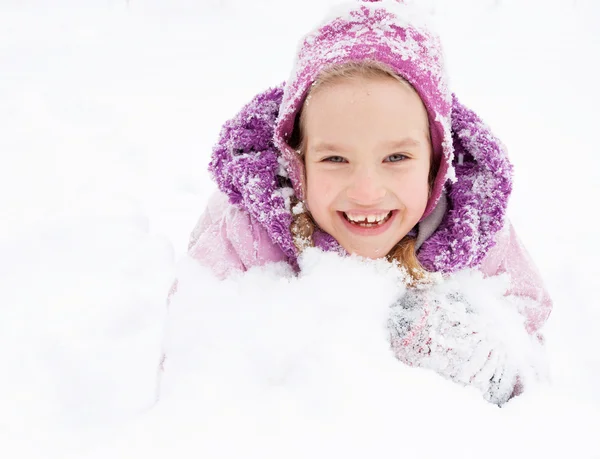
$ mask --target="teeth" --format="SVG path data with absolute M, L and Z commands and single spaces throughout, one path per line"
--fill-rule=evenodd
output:
M 390 213 L 390 212 L 383 214 L 351 214 L 345 213 L 346 217 L 351 221 L 355 223 L 367 223 L 371 224 L 376 222 L 379 223 L 386 219 Z

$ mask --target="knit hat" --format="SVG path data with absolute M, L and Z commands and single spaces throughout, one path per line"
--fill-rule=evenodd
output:
M 304 167 L 300 155 L 288 145 L 296 117 L 311 87 L 324 69 L 349 62 L 375 61 L 385 64 L 410 83 L 419 95 L 427 111 L 434 158 L 439 167 L 430 198 L 422 219 L 432 213 L 442 194 L 444 185 L 448 179 L 454 180 L 454 172 L 452 167 L 453 147 L 451 132 L 452 97 L 448 87 L 439 37 L 430 30 L 414 8 L 398 0 L 361 0 L 344 3 L 332 11 L 333 15 L 320 26 L 301 40 L 294 69 L 285 87 L 273 139 L 275 145 L 281 152 L 296 195 L 300 199 L 304 199 Z

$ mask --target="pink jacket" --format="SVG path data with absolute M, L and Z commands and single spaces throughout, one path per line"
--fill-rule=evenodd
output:
M 287 256 L 270 238 L 263 227 L 249 214 L 229 203 L 223 193 L 217 192 L 212 197 L 205 211 L 192 232 L 189 243 L 189 255 L 212 269 L 217 276 L 223 278 L 235 271 L 244 271 L 252 267 L 274 262 L 288 261 Z M 442 344 L 432 342 L 432 336 L 440 335 L 440 330 L 433 330 L 433 326 L 449 321 L 442 306 L 434 308 L 424 300 L 420 319 L 414 320 L 406 329 L 391 335 L 391 344 L 398 359 L 409 365 L 430 368 L 460 384 L 477 386 L 487 400 L 500 405 L 523 391 L 518 372 L 509 365 L 501 366 L 489 359 L 486 365 L 493 368 L 477 368 L 475 372 L 465 375 L 456 369 L 456 362 L 468 362 L 475 350 L 471 350 L 465 355 L 459 353 L 447 344 L 448 339 Z M 528 332 L 543 340 L 540 329 L 548 317 L 552 307 L 551 299 L 545 289 L 541 278 L 526 250 L 520 242 L 512 226 L 509 222 L 505 229 L 497 235 L 496 245 L 490 250 L 480 266 L 480 270 L 487 276 L 507 273 L 510 279 L 510 289 L 506 293 L 507 297 L 519 297 L 530 301 L 519 301 L 514 304 L 525 318 L 525 325 Z M 392 312 L 392 323 L 405 322 L 404 312 L 408 299 Z M 479 332 L 467 327 L 459 339 L 469 340 Z M 438 354 L 446 356 L 448 361 L 454 361 L 452 365 L 440 368 Z M 493 346 L 483 352 L 496 352 Z
M 479 269 L 486 277 L 506 273 L 511 281 L 504 298 L 524 317 L 524 325 L 528 333 L 541 339 L 540 329 L 550 314 L 552 303 L 535 266 L 505 216 L 509 196 L 512 189 L 512 167 L 503 146 L 476 115 L 453 98 L 452 127 L 454 158 L 448 170 L 445 188 L 437 195 L 435 208 L 417 225 L 416 232 L 418 244 L 417 257 L 427 270 L 448 276 L 467 268 Z M 222 278 L 237 270 L 241 271 L 268 263 L 284 261 L 297 268 L 297 252 L 289 229 L 292 218 L 289 197 L 294 191 L 281 160 L 281 151 L 274 145 L 273 134 L 283 91 L 281 86 L 258 95 L 224 126 L 220 139 L 214 149 L 210 169 L 220 189 L 211 199 L 191 235 L 188 248 L 190 255 Z M 429 368 L 459 383 L 478 387 L 489 401 L 500 404 L 521 390 L 515 368 L 501 343 L 492 342 L 478 329 L 469 305 L 465 303 L 463 316 L 459 318 L 448 313 L 456 310 L 456 302 L 465 302 L 458 291 L 446 299 L 416 292 L 410 292 L 393 307 L 390 322 L 391 343 L 397 358 L 408 365 Z M 340 250 L 339 244 L 330 236 L 317 230 L 312 241 L 323 250 Z M 474 368 L 469 363 L 477 353 L 490 356 L 482 368 Z M 449 345 L 447 337 L 452 334 L 455 345 Z
M 212 269 L 217 276 L 223 278 L 235 271 L 244 271 L 254 266 L 259 266 L 272 262 L 288 261 L 288 259 L 279 246 L 273 243 L 263 227 L 248 213 L 229 203 L 226 196 L 220 192 L 216 192 L 211 198 L 203 214 L 192 231 L 188 246 L 188 252 L 190 256 Z M 512 225 L 508 223 L 506 228 L 497 234 L 496 244 L 488 253 L 479 268 L 487 277 L 505 273 L 509 274 L 511 287 L 507 294 L 533 299 L 532 305 L 520 312 L 525 316 L 527 331 L 531 334 L 536 333 L 546 321 L 552 309 L 552 303 L 540 275 L 527 251 L 520 241 Z
M 411 84 L 418 93 L 428 113 L 432 148 L 439 167 L 423 219 L 413 230 L 417 239 L 417 257 L 426 270 L 449 276 L 468 268 L 481 270 L 486 277 L 506 272 L 511 285 L 500 301 L 506 301 L 523 315 L 525 328 L 532 335 L 538 335 L 551 310 L 551 301 L 531 260 L 505 215 L 512 186 L 512 168 L 505 148 L 476 114 L 461 104 L 451 92 L 446 77 L 439 37 L 425 27 L 409 24 L 410 15 L 402 3 L 369 1 L 346 5 L 301 41 L 294 69 L 287 83 L 260 93 L 232 119 L 225 123 L 213 152 L 210 170 L 220 190 L 211 200 L 190 237 L 189 254 L 223 278 L 233 271 L 284 260 L 297 269 L 297 254 L 289 228 L 292 221 L 290 197 L 304 198 L 304 172 L 301 158 L 288 144 L 297 115 L 312 84 L 326 66 L 353 61 L 374 60 L 384 64 Z M 511 362 L 509 347 L 488 338 L 484 330 L 478 329 L 475 310 L 460 292 L 454 292 L 444 299 L 433 287 L 429 290 L 410 289 L 393 307 L 390 322 L 391 342 L 398 359 L 410 365 L 429 368 L 459 383 L 477 386 L 488 400 L 501 404 L 518 390 L 516 384 L 519 373 Z M 329 235 L 317 229 L 312 237 L 314 245 L 324 250 L 340 250 L 339 244 Z

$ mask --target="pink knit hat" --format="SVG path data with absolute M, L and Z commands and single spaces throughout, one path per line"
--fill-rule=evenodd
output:
M 288 144 L 297 114 L 301 108 L 311 86 L 325 68 L 349 62 L 371 60 L 385 64 L 411 84 L 419 95 L 428 113 L 434 160 L 439 161 L 439 168 L 431 196 L 422 219 L 429 215 L 435 207 L 442 193 L 444 184 L 448 179 L 455 180 L 452 166 L 453 152 L 451 132 L 451 116 L 452 98 L 448 87 L 439 37 L 428 29 L 419 15 L 413 8 L 399 0 L 360 0 L 342 4 L 332 11 L 332 15 L 316 30 L 308 34 L 301 40 L 294 69 L 285 87 L 278 118 L 275 125 L 274 142 L 283 155 L 295 192 L 299 199 L 304 198 L 304 170 L 301 158 Z

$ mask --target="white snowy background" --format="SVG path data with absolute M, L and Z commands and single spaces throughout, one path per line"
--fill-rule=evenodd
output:
M 258 457 L 557 457 L 600 458 L 600 394 L 600 346 L 598 342 L 600 282 L 597 202 L 600 164 L 598 142 L 600 6 L 595 0 L 425 0 L 445 45 L 453 88 L 464 103 L 476 110 L 506 143 L 517 172 L 509 216 L 545 278 L 556 307 L 545 329 L 552 378 L 500 408 L 486 403 L 478 394 L 425 371 L 406 368 L 392 358 L 385 340 L 385 312 L 396 291 L 392 281 L 372 266 L 310 253 L 303 278 L 294 279 L 279 265 L 219 283 L 184 256 L 188 235 L 214 188 L 205 169 L 220 126 L 256 93 L 287 79 L 298 38 L 321 19 L 332 0 L 252 0 L 0 0 L 0 456 L 9 458 Z M 160 401 L 156 402 L 156 377 L 163 339 L 171 351 L 171 371 L 164 376 Z M 182 278 L 182 290 L 167 319 L 165 298 L 173 277 Z

